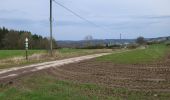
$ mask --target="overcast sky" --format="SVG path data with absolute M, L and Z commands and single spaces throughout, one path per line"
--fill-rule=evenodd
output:
M 82 40 L 87 35 L 91 35 L 97 39 L 106 39 L 119 38 L 119 33 L 123 34 L 123 38 L 127 39 L 128 38 L 135 38 L 139 36 L 143 36 L 148 38 L 151 37 L 167 36 L 170 35 L 170 0 L 55 0 L 59 2 L 85 18 L 96 24 L 100 26 L 100 28 L 90 24 L 78 18 L 71 13 L 59 6 L 53 3 L 53 18 L 54 24 L 53 31 L 54 31 L 53 35 L 56 40 Z M 30 31 L 33 33 L 39 34 L 45 36 L 49 36 L 49 0 L 1 0 L 0 7 L 0 27 L 4 26 L 11 29 L 26 30 Z

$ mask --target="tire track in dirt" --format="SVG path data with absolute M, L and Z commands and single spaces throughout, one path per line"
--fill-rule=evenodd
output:
M 10 78 L 10 79 L 15 77 L 17 76 L 21 76 L 23 74 L 32 73 L 38 71 L 43 70 L 54 67 L 58 67 L 64 65 L 66 65 L 72 63 L 76 63 L 81 61 L 90 59 L 102 56 L 111 54 L 115 53 L 119 53 L 131 51 L 133 50 L 123 50 L 121 51 L 117 51 L 110 53 L 105 53 L 95 54 L 89 55 L 78 57 L 71 58 L 62 60 L 53 61 L 47 62 L 36 64 L 26 66 L 22 67 L 18 67 L 6 69 L 1 69 L 0 72 L 0 81 L 4 80 L 8 78 Z
M 81 61 L 91 59 L 93 58 L 102 56 L 110 54 L 111 53 L 102 53 L 100 54 L 96 54 L 84 56 L 71 58 L 67 59 L 54 61 L 48 62 L 37 64 L 26 66 L 22 67 L 12 68 L 0 70 L 0 81 L 1 81 L 5 80 L 9 78 L 10 79 L 18 76 L 22 76 L 22 74 L 26 74 L 31 73 L 38 71 L 43 70 L 54 67 L 58 67 L 64 65 L 72 63 L 76 63 Z

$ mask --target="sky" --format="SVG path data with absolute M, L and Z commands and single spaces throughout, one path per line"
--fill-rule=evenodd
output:
M 94 23 L 98 25 L 99 27 L 82 20 L 74 15 L 63 8 L 57 5 L 53 1 L 53 37 L 57 40 L 83 40 L 87 35 L 91 35 L 95 39 L 118 39 L 121 33 L 123 39 L 129 39 L 136 38 L 139 36 L 143 36 L 146 38 L 165 36 L 170 36 L 170 0 L 56 0 L 56 1 L 69 8 L 81 16 Z M 25 30 L 47 37 L 49 37 L 49 0 L 1 0 L 0 7 L 0 27 L 4 26 L 10 29 Z

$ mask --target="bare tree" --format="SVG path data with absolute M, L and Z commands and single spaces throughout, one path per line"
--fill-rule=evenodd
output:
M 141 36 L 136 39 L 136 43 L 140 44 L 141 45 L 145 44 L 146 42 L 144 38 L 144 37 Z
M 91 35 L 87 35 L 87 37 L 86 35 L 84 39 L 86 42 L 86 47 L 93 45 L 92 44 L 93 37 Z
M 93 38 L 91 35 L 87 35 L 85 38 L 86 41 L 90 41 L 94 39 Z

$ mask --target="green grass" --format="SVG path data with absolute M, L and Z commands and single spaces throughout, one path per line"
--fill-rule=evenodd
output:
M 170 97 L 170 93 L 166 93 L 148 92 L 136 91 L 132 91 L 122 88 L 107 88 L 103 86 L 99 86 L 94 84 L 83 84 L 66 81 L 62 81 L 56 80 L 56 78 L 47 74 L 41 74 L 37 75 L 32 75 L 28 77 L 28 76 L 23 78 L 16 82 L 18 83 L 14 85 L 1 85 L 0 88 L 0 100 L 168 100 Z M 159 95 L 156 97 L 153 95 L 155 94 Z
M 0 59 L 4 59 L 9 58 L 20 56 L 25 56 L 25 50 L 0 50 Z M 44 50 L 29 50 L 28 55 L 31 55 L 35 53 L 43 53 L 46 51 Z
M 81 49 L 72 49 L 65 48 L 61 49 L 53 50 L 54 56 L 61 57 L 61 58 L 68 57 L 72 57 L 81 55 L 94 54 L 95 52 L 97 53 L 96 51 L 100 52 L 103 50 L 97 50 Z M 25 50 L 0 50 L 0 60 L 9 58 L 18 57 L 25 56 Z M 46 54 L 45 53 L 47 54 L 47 50 L 28 50 L 28 55 L 30 56 L 34 54 L 38 54 L 42 53 Z M 58 52 L 57 53 L 57 54 L 54 53 Z
M 63 53 L 67 53 L 78 52 L 87 51 L 89 49 L 74 49 L 68 48 L 64 48 L 62 49 L 58 49 L 59 52 Z
M 61 49 L 53 50 L 53 57 L 52 57 L 49 55 L 47 50 L 29 50 L 28 52 L 29 56 L 33 54 L 42 54 L 43 57 L 39 58 L 36 58 L 36 56 L 33 57 L 27 61 L 23 58 L 19 60 L 18 59 L 14 59 L 12 58 L 16 57 L 20 58 L 25 56 L 25 50 L 0 50 L 0 69 L 3 69 L 8 68 L 21 66 L 33 64 L 38 63 L 54 60 L 56 60 L 68 58 L 81 56 L 93 54 L 105 52 L 109 52 L 112 50 L 104 49 L 94 49 L 96 50 L 88 49 L 72 49 L 65 48 Z
M 74 49 L 65 48 L 61 49 L 53 50 L 55 55 L 55 52 L 58 52 L 59 55 L 66 56 L 70 55 L 70 56 L 74 55 L 72 56 L 77 55 L 81 55 L 92 54 L 102 52 L 102 50 L 100 49 L 93 50 L 91 49 Z M 17 57 L 21 56 L 25 56 L 25 50 L 0 50 L 0 60 L 3 59 Z M 28 50 L 28 55 L 30 55 L 38 53 L 47 53 L 47 50 Z M 103 51 L 105 52 L 104 48 Z M 58 56 L 57 54 L 56 56 Z
M 13 57 L 25 56 L 25 50 L 0 50 L 0 59 L 12 58 Z M 58 49 L 57 51 L 62 54 L 73 53 L 79 53 L 84 52 L 87 50 L 73 49 L 69 49 L 66 48 L 62 49 Z M 30 57 L 30 55 L 38 53 L 38 54 L 41 53 L 47 53 L 47 50 L 28 50 L 28 54 Z M 55 49 L 54 51 L 56 51 Z
M 168 48 L 168 47 L 162 44 L 157 44 L 159 45 L 152 45 L 150 46 L 146 49 L 140 49 L 127 52 L 114 54 L 108 55 L 101 57 L 97 58 L 98 61 L 107 61 L 112 62 L 118 64 L 130 64 L 143 63 L 147 63 L 155 61 L 160 59 L 164 57 L 166 52 Z

